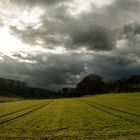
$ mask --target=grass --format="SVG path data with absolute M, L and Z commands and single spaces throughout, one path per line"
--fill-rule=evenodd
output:
M 63 99 L 49 100 L 25 100 L 14 102 L 0 103 L 0 139 L 18 138 L 39 139 L 47 138 L 48 139 L 105 139 L 126 140 L 130 139 L 139 140 L 140 138 L 140 96 L 139 92 L 134 94 L 108 94 L 93 96 L 88 96 L 80 98 Z
M 24 100 L 22 98 L 14 94 L 12 94 L 8 92 L 0 91 L 0 103 L 9 102 L 14 101 L 12 102 L 19 100 Z

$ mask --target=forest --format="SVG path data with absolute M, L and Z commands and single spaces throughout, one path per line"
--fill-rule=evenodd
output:
M 0 78 L 0 95 L 4 94 L 5 97 L 6 95 L 9 96 L 10 94 L 25 98 L 38 98 L 36 99 L 45 98 L 53 98 L 72 97 L 78 97 L 86 95 L 102 94 L 106 93 L 110 93 L 114 92 L 118 93 L 125 92 L 139 92 L 140 90 L 140 75 L 133 75 L 127 78 L 120 78 L 116 80 L 104 81 L 102 77 L 100 75 L 96 74 L 90 74 L 85 77 L 78 83 L 74 86 L 76 87 L 74 88 L 65 87 L 58 91 L 54 91 L 30 86 L 29 85 L 27 82 L 23 82 L 18 80 L 15 80 Z

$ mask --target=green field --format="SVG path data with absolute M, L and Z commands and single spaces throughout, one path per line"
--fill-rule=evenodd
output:
M 0 103 L 8 102 L 13 101 L 23 100 L 24 99 L 13 94 L 6 92 L 1 92 L 0 90 Z
M 15 139 L 19 138 L 32 139 L 41 139 L 45 138 L 50 139 L 105 139 L 128 140 L 126 139 L 133 140 L 140 140 L 140 93 L 135 93 L 133 94 L 108 94 L 92 96 L 88 96 L 80 98 L 60 99 L 36 100 L 23 100 L 11 102 L 0 103 L 0 139 L 8 139 L 12 138 Z

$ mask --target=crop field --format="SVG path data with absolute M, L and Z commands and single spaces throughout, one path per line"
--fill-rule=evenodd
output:
M 107 94 L 92 96 L 88 96 L 80 98 L 60 99 L 33 100 L 22 100 L 11 102 L 4 102 L 0 103 L 0 139 L 35 139 L 77 139 L 101 139 L 132 140 L 140 140 L 140 93 L 128 94 L 123 94 Z

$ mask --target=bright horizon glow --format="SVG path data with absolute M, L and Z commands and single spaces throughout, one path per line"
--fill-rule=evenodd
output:
M 12 55 L 12 54 L 17 53 L 21 53 L 22 55 L 25 54 L 23 55 L 30 54 L 34 54 L 34 53 L 36 54 L 41 52 L 42 53 L 50 53 L 59 54 L 66 53 L 66 50 L 62 47 L 61 46 L 54 50 L 49 49 L 45 48 L 42 46 L 30 46 L 23 43 L 17 38 L 16 37 L 11 35 L 8 31 L 8 29 L 4 28 L 2 29 L 0 29 L 0 39 L 1 37 L 0 46 L 0 52 L 4 55 L 6 55 L 12 58 L 15 58 Z M 1 57 L 0 59 L 2 59 Z
M 24 49 L 28 46 L 24 44 L 19 40 L 15 37 L 10 34 L 6 28 L 2 28 L 4 29 L 0 29 L 0 36 L 1 40 L 0 43 L 0 52 L 1 52 L 6 55 L 8 55 L 10 53 L 24 50 Z

